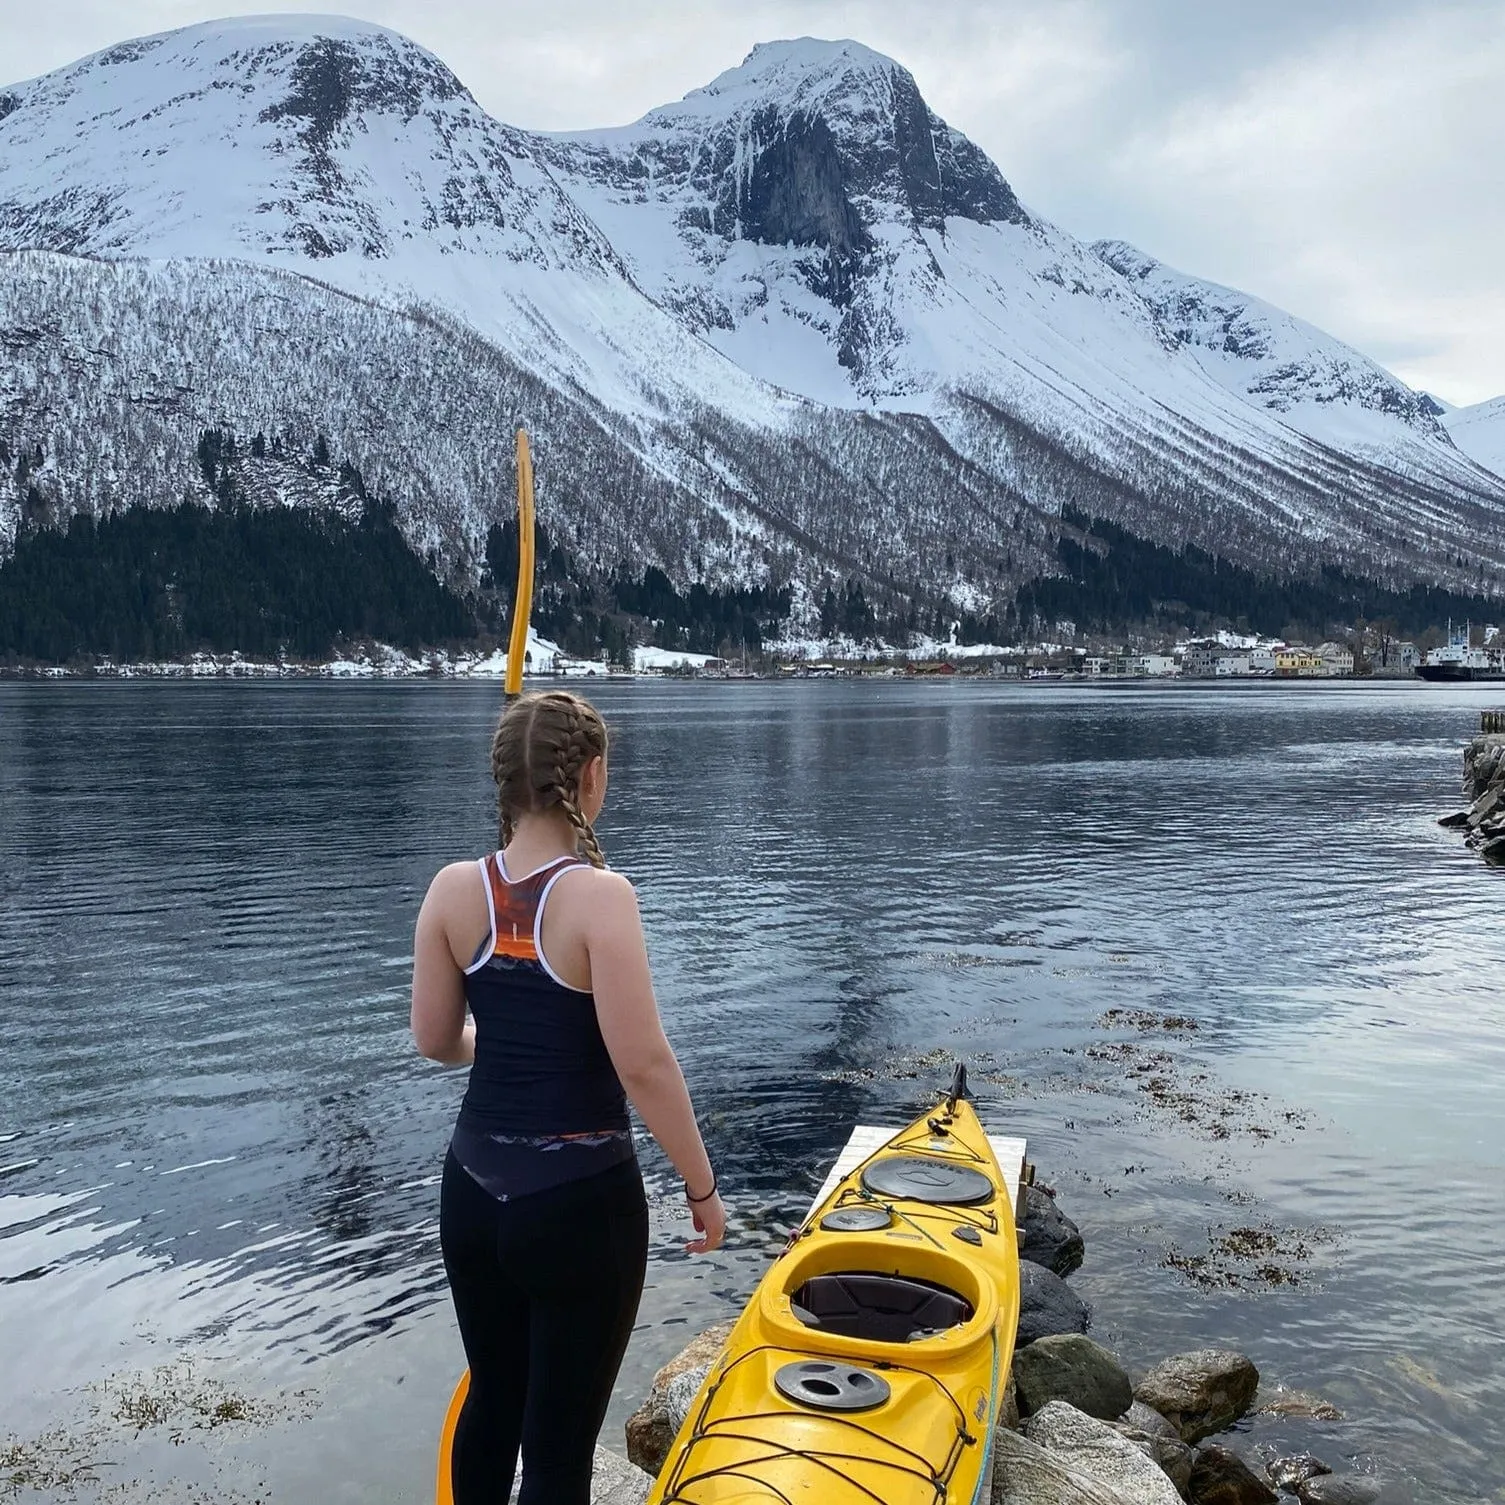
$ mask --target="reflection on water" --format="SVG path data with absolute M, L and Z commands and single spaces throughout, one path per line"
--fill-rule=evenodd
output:
M 1496 1486 L 1504 1410 L 1505 1142 L 1502 874 L 1487 871 L 1433 820 L 1456 799 L 1459 740 L 1477 724 L 1478 694 L 1432 689 L 1109 690 L 894 683 L 736 686 L 610 685 L 599 696 L 615 729 L 612 802 L 601 828 L 611 860 L 638 881 L 663 1006 L 738 1218 L 738 1247 L 710 1262 L 685 1259 L 665 1166 L 645 1155 L 658 1209 L 650 1286 L 617 1413 L 689 1326 L 736 1309 L 855 1121 L 894 1121 L 926 1101 L 954 1052 L 972 1061 L 984 1115 L 1022 1135 L 1089 1241 L 1079 1287 L 1097 1306 L 1096 1332 L 1134 1364 L 1207 1341 L 1244 1347 L 1273 1380 L 1323 1392 L 1350 1414 L 1326 1451 L 1370 1455 L 1415 1479 L 1419 1499 L 1468 1500 Z M 485 848 L 493 825 L 484 746 L 498 696 L 490 685 L 0 685 L 0 1019 L 5 1031 L 0 1157 L 0 1334 L 32 1363 L 0 1379 L 2 1414 L 45 1418 L 48 1396 L 164 1346 L 216 1346 L 278 1372 L 349 1350 L 375 1368 L 403 1342 L 452 1362 L 435 1228 L 436 1171 L 462 1081 L 415 1058 L 406 1036 L 407 965 L 415 905 L 438 864 Z M 398 1433 L 375 1441 L 364 1460 L 381 1477 L 431 1440 Z M 1275 1242 L 1279 1281 L 1224 1255 L 1257 1236 Z

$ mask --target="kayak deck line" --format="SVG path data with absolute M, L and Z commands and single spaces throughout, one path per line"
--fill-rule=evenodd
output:
M 905 1125 L 878 1126 L 874 1125 L 858 1125 L 854 1129 L 810 1205 L 811 1212 L 833 1192 L 839 1183 L 848 1177 L 866 1160 L 901 1132 Z M 987 1140 L 996 1157 L 1014 1205 L 1016 1220 L 1023 1217 L 1023 1187 L 1026 1183 L 1027 1143 L 1026 1139 L 988 1134 Z

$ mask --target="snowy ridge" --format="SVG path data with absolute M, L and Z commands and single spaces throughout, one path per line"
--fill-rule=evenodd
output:
M 1184 349 L 1202 370 L 1240 397 L 1281 415 L 1287 423 L 1314 438 L 1332 440 L 1345 422 L 1356 445 L 1395 439 L 1395 420 L 1425 439 L 1442 438 L 1441 407 L 1426 395 L 1411 390 L 1378 365 L 1309 324 L 1257 298 L 1220 285 L 1179 273 L 1121 241 L 1098 241 L 1092 249 L 1132 283 L 1151 310 L 1167 349 Z
M 1454 409 L 1445 413 L 1441 421 L 1457 447 L 1475 462 L 1505 479 L 1505 395 L 1468 407 Z
M 0 93 L 0 375 L 0 440 L 43 458 L 10 488 L 0 477 L 0 551 L 23 525 L 198 493 L 193 449 L 204 427 L 288 434 L 298 455 L 316 432 L 396 504 L 404 531 L 445 572 L 474 580 L 485 535 L 510 493 L 509 427 L 524 418 L 541 438 L 540 506 L 552 528 L 590 563 L 659 563 L 681 582 L 788 580 L 806 602 L 826 578 L 861 575 L 879 596 L 933 593 L 980 612 L 1050 565 L 1060 509 L 1081 507 L 1165 543 L 1195 542 L 1262 569 L 1303 572 L 1325 562 L 1393 584 L 1422 580 L 1480 590 L 1505 577 L 1505 493 L 1487 418 L 1448 413 L 1348 347 L 1262 301 L 1172 271 L 1120 242 L 1090 247 L 1026 210 L 988 157 L 929 109 L 907 69 L 855 42 L 769 42 L 704 87 L 618 130 L 528 134 L 490 118 L 441 60 L 392 31 L 344 18 L 272 16 L 205 24 L 124 44 Z M 249 476 L 258 503 L 327 501 L 328 481 L 287 460 Z

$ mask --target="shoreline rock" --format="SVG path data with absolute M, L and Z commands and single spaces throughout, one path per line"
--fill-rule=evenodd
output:
M 1463 757 L 1462 791 L 1470 803 L 1467 809 L 1454 812 L 1438 819 L 1442 827 L 1465 830 L 1467 844 L 1476 850 L 1492 865 L 1505 864 L 1505 733 L 1484 730 L 1465 747 Z M 1486 713 L 1486 723 L 1491 714 L 1498 716 L 1503 713 Z
M 1134 1397 L 1161 1414 L 1175 1426 L 1183 1442 L 1196 1443 L 1241 1419 L 1251 1407 L 1258 1388 L 1259 1371 L 1247 1357 L 1232 1350 L 1206 1349 L 1170 1357 L 1154 1367 L 1135 1387 Z

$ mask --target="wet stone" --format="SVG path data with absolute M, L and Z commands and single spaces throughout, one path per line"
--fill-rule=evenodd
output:
M 1135 1388 L 1134 1397 L 1164 1415 L 1177 1429 L 1183 1441 L 1194 1443 L 1231 1425 L 1248 1411 L 1258 1388 L 1258 1371 L 1246 1356 L 1230 1350 L 1205 1349 L 1174 1356 L 1155 1366 Z
M 1266 1467 L 1271 1482 L 1276 1489 L 1290 1492 L 1310 1480 L 1333 1472 L 1329 1466 L 1308 1453 L 1276 1459 Z
M 1089 1326 L 1090 1311 L 1087 1305 L 1063 1279 L 1041 1265 L 1025 1261 L 1019 1265 L 1021 1306 L 1015 1345 L 1018 1350 L 1046 1336 L 1085 1332 Z
M 1186 1499 L 1193 1505 L 1274 1505 L 1278 1496 L 1238 1455 L 1226 1448 L 1213 1444 L 1199 1449 L 1194 1456 Z
M 1031 1415 L 1053 1401 L 1065 1401 L 1087 1415 L 1106 1421 L 1117 1420 L 1133 1401 L 1130 1379 L 1111 1353 L 1083 1335 L 1067 1334 L 1048 1336 L 1015 1353 L 1013 1364 L 1020 1416 Z
M 1383 1491 L 1378 1481 L 1368 1477 L 1350 1474 L 1328 1474 L 1296 1484 L 1295 1491 L 1302 1505 L 1372 1505 L 1380 1499 Z
M 1064 1278 L 1082 1265 L 1085 1252 L 1084 1242 L 1076 1225 L 1060 1211 L 1053 1197 L 1039 1187 L 1024 1187 L 1024 1215 L 1019 1226 L 1019 1258 L 1041 1266 Z

